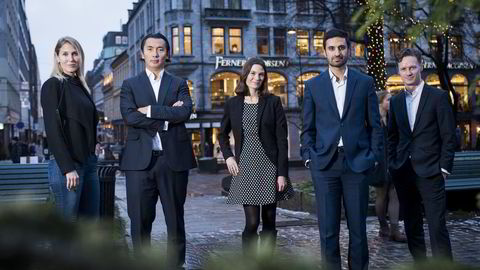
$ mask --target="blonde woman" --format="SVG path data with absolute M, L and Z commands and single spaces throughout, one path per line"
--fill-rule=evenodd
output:
M 84 77 L 84 55 L 82 47 L 73 37 L 61 37 L 55 47 L 53 57 L 54 65 L 51 77 L 42 85 L 41 94 L 41 103 L 43 110 L 47 139 L 51 156 L 48 169 L 50 186 L 54 194 L 56 207 L 60 214 L 70 221 L 75 221 L 79 215 L 91 217 L 99 216 L 99 183 L 96 171 L 97 159 L 95 155 L 96 135 L 96 128 L 98 121 L 97 111 Z
M 387 171 L 388 165 L 387 155 L 385 153 L 385 160 L 379 163 L 376 167 L 370 180 L 370 185 L 375 186 L 376 198 L 375 207 L 380 226 L 379 236 L 384 237 L 389 237 L 391 241 L 406 242 L 406 238 L 399 228 L 399 202 L 396 191 L 390 176 Z M 379 110 L 381 118 L 381 125 L 384 131 L 384 145 L 386 145 L 389 102 L 391 95 L 388 91 L 378 91 L 377 94 L 379 105 Z M 387 222 L 387 212 L 388 214 L 390 226 Z

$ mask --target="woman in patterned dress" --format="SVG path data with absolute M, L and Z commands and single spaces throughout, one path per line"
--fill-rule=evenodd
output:
M 242 245 L 244 251 L 256 245 L 258 237 L 257 230 L 262 217 L 262 230 L 260 234 L 260 241 L 262 245 L 274 247 L 277 233 L 275 223 L 277 201 L 289 199 L 293 194 L 293 189 L 288 179 L 288 166 L 287 123 L 280 98 L 268 93 L 267 84 L 268 86 L 267 72 L 264 61 L 258 58 L 251 58 L 244 65 L 240 81 L 235 90 L 236 96 L 231 98 L 226 102 L 220 132 L 218 136 L 219 143 L 229 171 L 233 177 L 227 201 L 228 204 L 242 204 L 244 209 L 246 222 L 242 237 Z M 235 156 L 230 146 L 230 134 L 232 130 L 235 143 Z

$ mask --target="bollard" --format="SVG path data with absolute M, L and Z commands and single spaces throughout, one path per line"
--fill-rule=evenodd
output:
M 115 174 L 118 168 L 117 162 L 107 161 L 100 161 L 97 166 L 97 173 L 99 178 L 100 190 L 100 217 L 109 220 L 113 220 L 114 212 L 115 186 Z

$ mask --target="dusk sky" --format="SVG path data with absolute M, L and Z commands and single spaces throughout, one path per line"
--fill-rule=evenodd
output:
M 98 57 L 102 49 L 102 40 L 104 35 L 109 31 L 121 31 L 121 23 L 126 23 L 128 19 L 128 9 L 132 9 L 134 0 L 84 0 L 80 1 L 68 0 L 26 0 L 26 6 L 27 18 L 32 40 L 36 50 L 40 73 L 42 83 L 49 78 L 53 65 L 53 52 L 55 44 L 60 37 L 67 35 L 73 37 L 79 41 L 83 48 L 85 53 L 85 72 L 92 69 L 94 59 Z

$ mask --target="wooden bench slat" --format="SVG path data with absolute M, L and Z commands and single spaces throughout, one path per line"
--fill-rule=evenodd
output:
M 49 184 L 47 183 L 38 183 L 36 184 L 18 184 L 4 185 L 0 185 L 0 190 L 4 190 L 21 189 L 36 189 L 49 188 Z
M 48 178 L 48 173 L 37 173 L 33 174 L 16 174 L 4 175 L 0 175 L 0 180 L 5 179 L 22 179 L 41 178 Z

